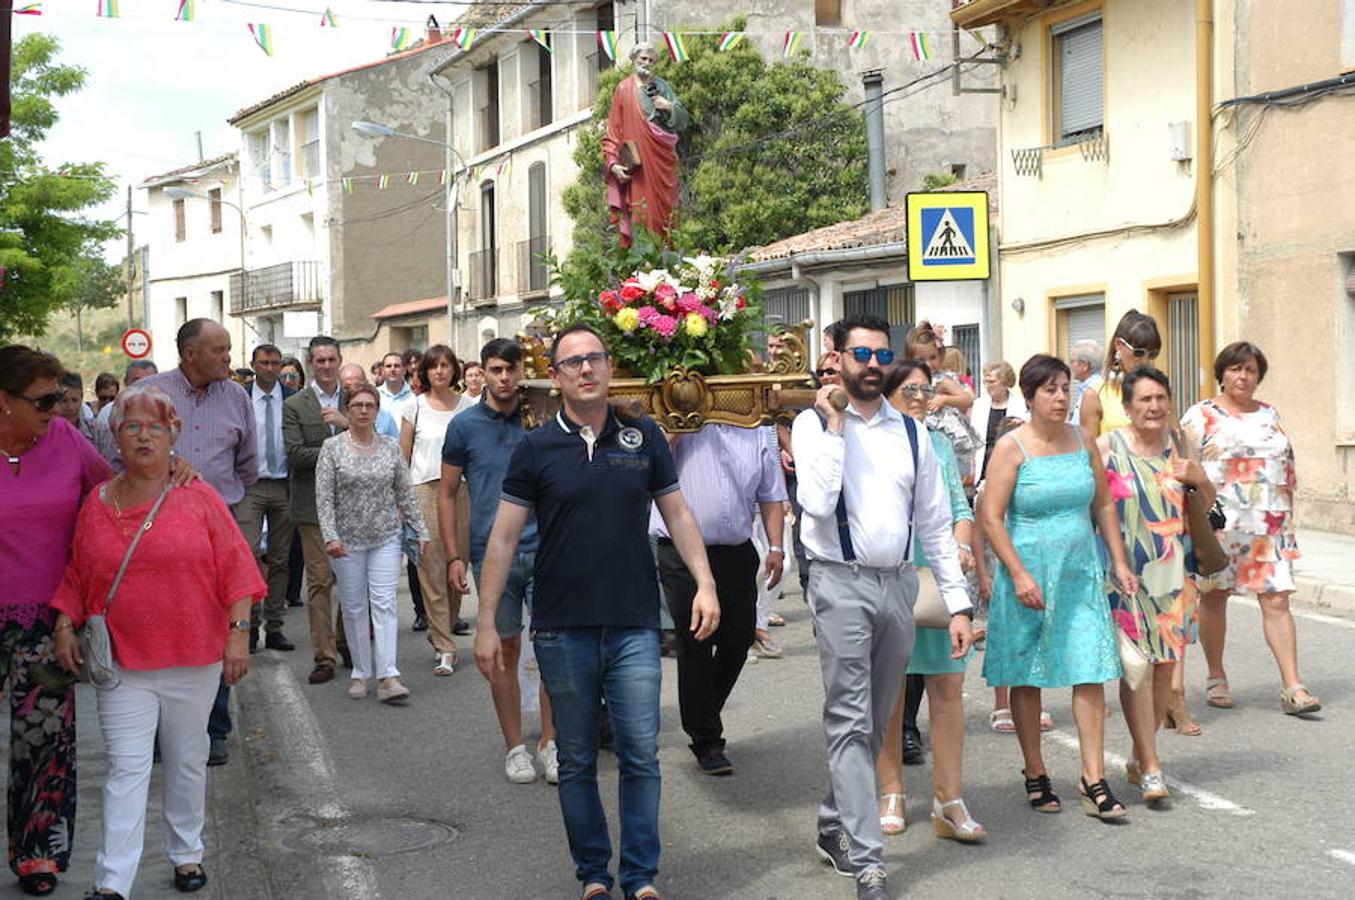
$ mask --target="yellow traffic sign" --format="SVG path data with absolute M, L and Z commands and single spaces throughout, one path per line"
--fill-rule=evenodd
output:
M 990 277 L 988 196 L 986 192 L 915 192 L 906 196 L 907 259 L 910 281 L 984 280 Z

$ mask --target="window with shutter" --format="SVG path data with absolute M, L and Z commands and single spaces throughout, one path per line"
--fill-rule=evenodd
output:
M 1184 412 L 1198 400 L 1199 380 L 1197 305 L 1196 291 L 1167 294 L 1168 344 L 1168 369 L 1178 413 Z
M 1100 293 L 1062 297 L 1054 301 L 1057 318 L 1058 342 L 1056 353 L 1065 360 L 1070 356 L 1070 347 L 1081 340 L 1093 340 L 1099 345 L 1103 345 L 1105 340 L 1105 320 L 1104 295 Z
M 1051 29 L 1052 43 L 1053 83 L 1056 94 L 1054 106 L 1057 115 L 1053 137 L 1056 143 L 1072 143 L 1100 132 L 1103 127 L 1103 27 L 1100 13 L 1058 24 Z

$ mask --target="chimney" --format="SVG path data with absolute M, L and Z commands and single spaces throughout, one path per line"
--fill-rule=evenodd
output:
M 434 15 L 429 15 L 426 24 L 426 43 L 430 44 L 439 43 L 442 39 L 442 34 L 439 23 Z
M 864 112 L 867 130 L 868 149 L 867 154 L 870 206 L 872 211 L 883 209 L 887 203 L 885 177 L 885 147 L 882 90 L 883 75 L 879 69 L 864 73 L 863 80 L 865 99 Z

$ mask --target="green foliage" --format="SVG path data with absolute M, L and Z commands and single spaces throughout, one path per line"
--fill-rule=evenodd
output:
M 106 274 L 91 264 L 100 243 L 121 233 L 116 223 L 86 219 L 81 212 L 112 197 L 116 185 L 105 176 L 103 163 L 70 163 L 53 170 L 38 155 L 37 146 L 59 119 L 55 100 L 78 91 L 85 85 L 86 73 L 82 68 L 58 64 L 59 41 L 49 35 L 29 34 L 14 45 L 12 65 L 13 121 L 11 138 L 0 143 L 0 268 L 4 269 L 0 291 L 0 342 L 18 334 L 43 334 L 50 314 L 62 306 L 98 295 L 109 285 L 87 283 Z
M 867 208 L 865 127 L 861 114 L 843 101 L 844 88 L 834 71 L 815 67 L 801 59 L 766 64 L 758 50 L 747 41 L 724 53 L 717 52 L 718 36 L 686 36 L 690 60 L 674 64 L 665 54 L 655 71 L 669 82 L 694 121 L 678 142 L 682 194 L 672 237 L 673 245 L 729 254 L 865 214 Z M 579 130 L 574 158 L 581 176 L 564 194 L 564 207 L 575 223 L 575 253 L 597 256 L 598 242 L 616 242 L 615 230 L 608 225 L 601 140 L 616 85 L 629 70 L 604 72 L 590 122 Z M 727 30 L 742 30 L 744 22 L 736 19 Z
M 934 191 L 949 186 L 958 182 L 959 180 L 958 176 L 953 173 L 947 172 L 933 172 L 928 173 L 924 176 L 921 189 L 924 191 Z

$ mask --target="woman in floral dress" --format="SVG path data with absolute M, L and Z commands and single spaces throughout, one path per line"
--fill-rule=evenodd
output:
M 1126 665 L 1120 684 L 1121 705 L 1134 745 L 1125 770 L 1129 781 L 1139 786 L 1144 799 L 1151 803 L 1169 798 L 1155 739 L 1175 701 L 1173 683 L 1176 668 L 1196 634 L 1197 591 L 1188 574 L 1194 570 L 1193 550 L 1184 514 L 1186 492 L 1195 492 L 1200 503 L 1212 507 L 1215 490 L 1198 462 L 1185 453 L 1173 437 L 1174 419 L 1169 379 L 1159 369 L 1145 365 L 1123 376 L 1121 400 L 1131 423 L 1098 439 L 1098 446 L 1106 467 L 1109 491 L 1116 504 L 1127 556 L 1140 584 L 1137 592 L 1120 591 L 1112 585 L 1109 596 L 1112 615 L 1120 634 L 1122 657 L 1137 657 L 1142 666 Z
M 1267 360 L 1260 348 L 1248 342 L 1234 342 L 1223 349 L 1214 362 L 1214 373 L 1221 389 L 1218 397 L 1195 404 L 1182 419 L 1183 427 L 1199 450 L 1207 473 L 1217 490 L 1228 521 L 1218 537 L 1232 560 L 1225 570 L 1200 582 L 1203 597 L 1200 613 L 1200 634 L 1209 670 L 1205 694 L 1210 707 L 1231 708 L 1234 704 L 1223 663 L 1226 628 L 1226 602 L 1231 593 L 1256 597 L 1261 608 L 1265 637 L 1280 670 L 1282 710 L 1289 715 L 1305 715 L 1319 711 L 1321 702 L 1302 683 L 1299 672 L 1295 623 L 1289 608 L 1289 596 L 1295 589 L 1292 566 L 1300 554 L 1296 543 L 1292 501 L 1296 480 L 1295 460 L 1292 446 L 1280 423 L 1277 411 L 1253 397 L 1267 370 Z

